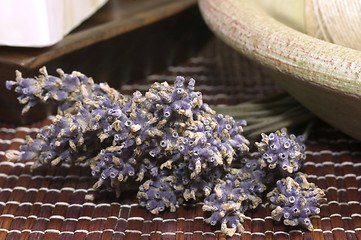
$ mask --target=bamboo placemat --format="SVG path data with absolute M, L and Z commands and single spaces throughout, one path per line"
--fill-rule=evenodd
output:
M 114 194 L 103 190 L 97 192 L 95 200 L 91 202 L 85 200 L 85 194 L 93 192 L 91 187 L 97 179 L 92 177 L 88 168 L 63 164 L 56 167 L 41 166 L 30 173 L 31 162 L 14 162 L 5 158 L 6 151 L 18 151 L 27 134 L 35 136 L 39 128 L 51 122 L 49 118 L 29 126 L 16 126 L 0 122 L 0 239 L 153 239 L 225 239 L 218 229 L 203 223 L 202 203 L 180 207 L 175 213 L 166 212 L 155 216 L 138 206 L 135 194 L 131 192 L 116 200 Z M 270 216 L 270 208 L 266 205 L 262 205 L 255 210 L 248 212 L 244 225 L 245 231 L 242 235 L 238 234 L 228 239 L 361 239 L 361 142 L 348 137 L 322 122 L 318 121 L 313 128 L 307 143 L 307 155 L 305 170 L 310 181 L 314 182 L 325 191 L 328 201 L 321 205 L 321 215 L 310 218 L 315 228 L 313 233 L 298 227 L 287 227 L 273 221 Z M 136 90 L 145 91 L 153 81 L 173 81 L 176 75 L 196 78 L 196 89 L 203 92 L 205 102 L 212 104 L 235 104 L 243 101 L 281 92 L 280 88 L 255 64 L 237 54 L 218 40 L 212 40 L 199 55 L 177 66 L 170 67 L 163 72 L 149 76 L 143 80 L 124 85 L 120 91 L 125 94 L 130 94 Z

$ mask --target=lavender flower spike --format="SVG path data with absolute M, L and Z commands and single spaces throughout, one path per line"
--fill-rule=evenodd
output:
M 314 230 L 309 216 L 319 214 L 320 210 L 317 206 L 317 204 L 325 200 L 325 193 L 313 183 L 309 183 L 306 178 L 307 176 L 302 173 L 298 173 L 295 179 L 288 177 L 277 181 L 277 187 L 272 191 L 267 194 L 267 196 L 270 200 L 273 210 L 271 213 L 273 219 L 280 221 L 283 217 L 283 224 L 292 226 L 301 225 L 305 227 L 310 231 Z
M 143 206 L 153 214 L 157 214 L 163 211 L 167 208 L 169 208 L 171 212 L 175 212 L 178 205 L 176 192 L 173 186 L 174 180 L 175 182 L 175 177 L 169 169 L 162 171 L 156 176 L 146 181 L 141 185 L 140 184 L 139 190 L 137 196 L 139 200 L 139 205 Z
M 262 179 L 262 172 L 257 162 L 248 161 L 252 164 L 247 164 L 243 167 L 239 169 L 233 168 L 228 169 L 228 173 L 223 180 L 218 180 L 218 184 L 214 188 L 212 194 L 205 198 L 203 207 L 203 211 L 210 212 L 210 217 L 204 220 L 212 225 L 221 224 L 221 231 L 228 236 L 233 236 L 236 231 L 242 233 L 244 230 L 242 223 L 245 217 L 245 212 L 249 209 L 254 209 L 262 202 L 261 197 L 262 192 L 267 188 L 261 181 Z
M 287 130 L 284 128 L 268 135 L 262 133 L 262 141 L 256 144 L 258 150 L 261 155 L 262 167 L 268 167 L 269 169 L 273 169 L 277 167 L 284 173 L 289 174 L 296 172 L 301 168 L 302 164 L 306 157 L 305 152 L 304 138 L 302 135 L 297 137 L 293 134 L 289 135 L 287 134 Z
M 39 70 L 41 74 L 37 77 L 33 78 L 23 78 L 20 71 L 16 71 L 16 81 L 6 81 L 6 87 L 10 90 L 15 86 L 15 92 L 19 93 L 20 97 L 18 99 L 21 104 L 25 104 L 22 113 L 26 113 L 33 106 L 40 102 L 44 103 L 50 101 L 59 103 L 59 110 L 71 112 L 80 104 L 74 104 L 77 102 L 84 104 L 92 103 L 94 96 L 113 95 L 113 98 L 120 97 L 120 94 L 105 84 L 95 84 L 92 78 L 88 78 L 82 73 L 75 71 L 70 74 L 65 73 L 60 69 L 56 69 L 60 77 L 49 75 L 45 67 L 44 67 Z

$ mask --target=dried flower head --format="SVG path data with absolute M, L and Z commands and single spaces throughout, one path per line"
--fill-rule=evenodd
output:
M 272 191 L 267 194 L 267 196 L 270 200 L 273 210 L 271 214 L 273 219 L 279 222 L 282 218 L 284 224 L 293 226 L 300 225 L 305 227 L 311 231 L 314 229 L 309 216 L 319 214 L 320 210 L 317 206 L 318 203 L 325 200 L 325 193 L 321 189 L 316 187 L 314 183 L 309 183 L 306 178 L 307 176 L 302 173 L 298 173 L 295 178 L 288 177 L 277 181 L 277 187 Z
M 221 231 L 226 235 L 231 236 L 236 232 L 243 232 L 244 230 L 242 223 L 245 216 L 245 212 L 249 209 L 254 209 L 262 202 L 261 195 L 266 189 L 266 187 L 262 181 L 264 174 L 260 167 L 258 160 L 253 160 L 245 159 L 243 162 L 244 166 L 240 168 L 229 168 L 227 172 L 228 172 L 222 180 L 218 180 L 218 184 L 216 184 L 211 194 L 204 199 L 203 211 L 210 213 L 210 217 L 204 220 L 212 225 L 221 224 Z
M 163 211 L 167 208 L 169 208 L 171 212 L 174 212 L 178 206 L 177 193 L 174 188 L 174 184 L 175 178 L 171 170 L 161 170 L 159 174 L 148 180 L 143 183 L 139 188 L 137 196 L 139 200 L 139 205 L 143 206 L 153 214 L 157 214 Z
M 303 134 L 297 137 L 294 134 L 288 135 L 286 129 L 282 129 L 268 135 L 262 133 L 262 141 L 256 144 L 258 150 L 261 155 L 262 167 L 266 167 L 270 169 L 275 169 L 276 167 L 286 174 L 290 174 L 296 172 L 301 168 L 302 164 L 306 157 L 305 152 L 305 147 Z

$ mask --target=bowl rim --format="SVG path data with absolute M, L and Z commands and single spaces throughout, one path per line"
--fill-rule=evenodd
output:
M 220 38 L 239 52 L 255 60 L 263 65 L 282 73 L 293 76 L 299 79 L 344 93 L 361 97 L 361 52 L 353 49 L 321 40 L 296 30 L 275 19 L 263 9 L 259 8 L 252 4 L 252 0 L 198 0 L 199 6 L 206 23 L 213 31 Z

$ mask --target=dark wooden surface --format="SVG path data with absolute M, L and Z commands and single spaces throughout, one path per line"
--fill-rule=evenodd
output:
M 198 50 L 211 36 L 201 17 L 195 0 L 110 0 L 104 7 L 54 46 L 46 48 L 26 48 L 0 47 L 0 120 L 9 122 L 24 123 L 32 122 L 42 118 L 51 111 L 43 107 L 37 107 L 24 117 L 20 118 L 21 107 L 17 102 L 15 94 L 5 90 L 5 81 L 15 79 L 15 70 L 20 70 L 26 78 L 38 75 L 38 69 L 43 66 L 47 66 L 49 74 L 56 74 L 56 68 L 62 68 L 65 72 L 80 71 L 92 77 L 99 82 L 107 81 L 113 86 L 119 87 L 126 82 L 144 77 L 148 74 L 165 68 L 195 54 Z

